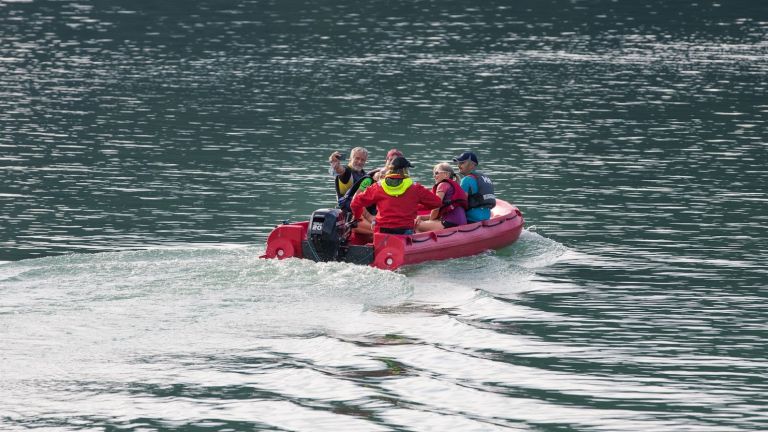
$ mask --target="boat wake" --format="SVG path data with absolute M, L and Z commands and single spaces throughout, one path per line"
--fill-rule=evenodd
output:
M 263 248 L 185 248 L 70 255 L 11 262 L 0 266 L 0 320 L 3 367 L 12 376 L 0 396 L 12 402 L 9 411 L 59 424 L 63 419 L 46 413 L 68 412 L 81 405 L 98 414 L 89 423 L 123 424 L 126 406 L 139 407 L 129 418 L 159 418 L 166 425 L 182 425 L 190 419 L 243 419 L 263 422 L 275 409 L 257 405 L 276 397 L 303 417 L 330 416 L 340 424 L 324 430 L 366 430 L 366 424 L 350 426 L 351 419 L 305 405 L 300 401 L 334 401 L 378 407 L 383 415 L 397 412 L 380 402 L 383 394 L 410 401 L 414 389 L 441 386 L 456 390 L 451 382 L 467 380 L 451 371 L 472 371 L 479 362 L 482 370 L 499 370 L 495 362 L 472 353 L 550 353 L 557 348 L 528 336 L 500 333 L 493 329 L 504 322 L 561 319 L 506 299 L 535 288 L 537 268 L 556 262 L 568 249 L 537 234 L 524 231 L 520 241 L 507 249 L 462 259 L 408 266 L 396 272 L 343 263 L 316 263 L 302 259 L 260 260 Z M 229 391 L 252 395 L 244 412 L 231 403 Z M 462 406 L 483 418 L 487 403 Z M 437 401 L 434 409 L 442 411 L 460 401 Z M 493 396 L 480 383 L 470 396 Z M 216 413 L 205 410 L 220 399 Z M 184 412 L 183 418 L 175 418 L 167 412 Z
M 502 297 L 515 297 L 522 293 L 543 289 L 543 282 L 536 277 L 537 270 L 554 265 L 569 254 L 569 249 L 563 245 L 531 231 L 523 230 L 519 240 L 514 244 L 502 249 L 470 257 L 422 264 L 405 268 L 403 272 L 413 283 L 417 290 L 414 294 L 418 301 L 433 301 L 442 302 L 447 291 L 452 287 L 465 293 L 469 290 L 480 292 Z
M 412 285 L 404 275 L 340 263 L 315 263 L 297 260 L 265 260 L 257 258 L 263 251 L 257 248 L 198 249 L 165 249 L 89 254 L 76 254 L 19 261 L 0 266 L 0 281 L 4 300 L 0 314 L 44 314 L 50 319 L 74 320 L 82 323 L 92 322 L 95 328 L 114 326 L 116 330 L 128 323 L 153 328 L 156 322 L 166 329 L 198 327 L 201 332 L 253 331 L 259 335 L 315 333 L 336 319 L 342 319 L 347 314 L 358 314 L 367 308 L 401 302 L 412 293 Z
M 55 328 L 74 322 L 108 333 L 112 331 L 151 343 L 158 334 L 184 334 L 195 340 L 180 338 L 177 345 L 201 343 L 192 330 L 209 335 L 294 336 L 320 334 L 346 327 L 345 322 L 353 321 L 367 310 L 410 303 L 428 303 L 441 307 L 467 303 L 481 295 L 513 298 L 521 293 L 542 288 L 536 278 L 536 269 L 556 263 L 569 249 L 531 231 L 524 231 L 519 241 L 508 248 L 471 257 L 409 266 L 397 272 L 343 263 L 316 263 L 301 259 L 271 260 L 258 259 L 264 249 L 256 247 L 179 248 L 68 255 L 11 262 L 0 266 L 3 301 L 0 314 L 24 314 L 41 315 L 41 320 L 30 319 L 25 322 L 44 322 Z M 88 334 L 84 329 L 81 337 L 98 339 L 99 332 Z

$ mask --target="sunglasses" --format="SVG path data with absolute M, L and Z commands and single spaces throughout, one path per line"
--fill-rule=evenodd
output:
M 433 174 L 433 176 L 436 176 L 441 173 L 448 173 L 444 171 L 434 171 Z

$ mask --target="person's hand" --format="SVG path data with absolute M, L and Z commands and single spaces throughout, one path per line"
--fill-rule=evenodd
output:
M 328 162 L 332 164 L 339 163 L 342 157 L 342 155 L 340 152 L 336 151 L 329 156 Z

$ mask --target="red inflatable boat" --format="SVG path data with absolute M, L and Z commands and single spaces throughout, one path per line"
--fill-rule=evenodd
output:
M 309 221 L 279 225 L 271 232 L 267 240 L 266 254 L 261 257 L 283 259 L 292 257 L 310 259 L 316 261 L 338 261 L 369 265 L 382 269 L 393 270 L 403 265 L 475 255 L 487 250 L 502 248 L 515 242 L 520 236 L 524 223 L 522 214 L 517 207 L 498 198 L 489 220 L 441 230 L 411 235 L 399 235 L 376 233 L 370 242 L 350 234 L 349 223 L 345 222 L 346 215 L 339 209 L 319 210 L 313 213 Z

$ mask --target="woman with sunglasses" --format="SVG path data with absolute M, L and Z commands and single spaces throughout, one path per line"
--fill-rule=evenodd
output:
M 456 181 L 457 177 L 452 167 L 447 163 L 438 163 L 433 170 L 433 176 L 435 183 L 431 191 L 441 199 L 443 204 L 438 208 L 431 211 L 430 214 L 418 216 L 415 222 L 417 232 L 433 231 L 465 224 L 467 223 L 465 211 L 467 207 L 467 194 Z

